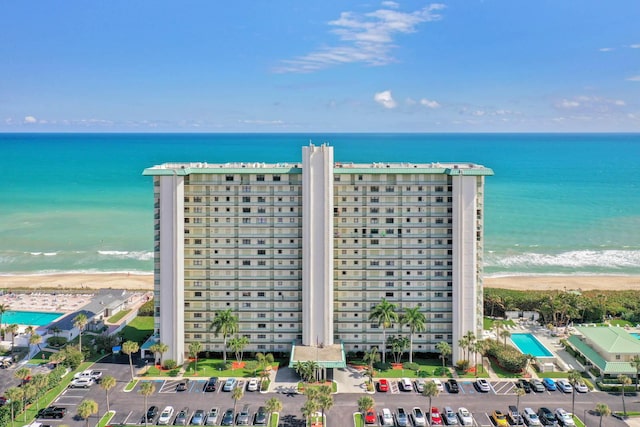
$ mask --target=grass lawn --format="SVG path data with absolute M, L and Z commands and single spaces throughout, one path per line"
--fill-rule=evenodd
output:
M 45 351 L 41 351 L 35 355 L 28 363 L 31 364 L 36 365 L 45 364 L 49 363 L 49 358 L 53 353 L 54 352 Z M 44 354 L 44 359 L 43 357 Z
M 324 385 L 330 385 L 332 393 L 337 393 L 337 382 L 333 381 L 330 383 L 328 382 L 323 384 L 317 383 L 315 383 L 311 384 L 302 382 L 298 382 L 297 388 L 299 392 L 304 392 L 305 389 L 318 388 Z
M 273 413 L 272 413 L 270 418 L 269 425 L 271 427 L 278 427 L 279 419 L 279 413 L 275 412 Z
M 134 341 L 140 344 L 144 342 L 145 338 L 153 333 L 154 324 L 154 320 L 152 316 L 138 316 L 123 328 L 122 333 L 125 341 Z
M 485 330 L 489 330 L 493 329 L 494 325 L 494 322 L 497 320 L 501 321 L 504 325 L 511 326 L 515 326 L 515 322 L 514 321 L 510 319 L 506 320 L 500 319 L 492 319 L 484 316 L 483 321 L 483 329 Z
M 491 359 L 490 358 L 492 366 L 492 367 L 495 373 L 501 378 L 522 378 L 524 374 L 520 373 L 515 373 L 504 370 L 503 368 L 498 365 Z M 566 378 L 566 373 L 564 375 Z
M 357 427 L 364 427 L 364 419 L 362 414 L 360 413 L 354 413 L 353 417 L 354 419 L 354 426 Z
M 573 415 L 573 419 L 576 426 L 577 427 L 586 427 L 584 423 L 575 415 Z
M 212 377 L 210 376 L 225 377 L 240 377 L 247 378 L 258 377 L 258 372 L 254 369 L 241 368 L 233 369 L 226 369 L 222 359 L 199 359 L 197 366 L 198 371 L 194 373 L 195 361 L 190 362 L 184 375 L 185 376 Z M 276 369 L 279 365 L 279 362 L 275 361 L 271 366 Z
M 102 417 L 97 425 L 97 427 L 104 427 L 108 424 L 111 419 L 115 414 L 115 411 L 110 411 L 106 413 L 105 413 L 103 417 Z
M 448 368 L 442 369 L 442 361 L 438 359 L 424 359 L 414 358 L 414 363 L 420 365 L 418 372 L 407 369 L 397 369 L 375 370 L 374 378 L 404 378 L 402 377 L 414 378 L 423 377 L 421 378 L 432 377 L 451 377 L 451 374 Z M 356 365 L 366 365 L 360 360 L 350 360 L 349 363 Z
M 567 372 L 539 372 L 538 375 L 539 377 L 544 378 L 546 377 L 551 378 L 557 379 L 558 378 L 567 378 L 568 374 Z
M 618 319 L 614 319 L 609 322 L 611 326 L 615 326 L 622 327 L 629 326 L 631 327 L 636 326 L 631 322 L 626 320 Z
M 116 314 L 107 319 L 108 322 L 112 323 L 116 323 L 122 319 L 124 317 L 131 312 L 131 309 L 127 309 L 129 310 L 122 310 Z
M 468 371 L 464 373 L 460 373 L 458 370 L 458 374 L 460 378 L 489 378 L 489 376 L 488 372 L 484 369 L 482 369 L 482 365 L 478 364 L 475 371 Z
M 150 377 L 177 377 L 180 370 L 180 368 L 176 368 L 171 370 L 166 370 L 160 369 L 155 366 L 150 366 L 147 371 L 143 374 L 143 376 Z

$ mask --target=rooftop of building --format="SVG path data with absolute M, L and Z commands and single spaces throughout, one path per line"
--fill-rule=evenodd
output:
M 368 163 L 334 162 L 334 174 L 397 174 L 420 173 L 454 175 L 493 175 L 493 171 L 489 168 L 473 163 L 438 163 L 380 162 Z M 235 162 L 231 163 L 215 164 L 204 162 L 190 162 L 186 163 L 166 163 L 145 169 L 143 175 L 149 176 L 160 175 L 169 175 L 186 176 L 192 174 L 233 174 L 237 173 L 274 174 L 302 174 L 302 166 L 301 162 L 285 163 Z
M 587 339 L 595 343 L 605 351 L 611 354 L 640 354 L 640 341 L 628 333 L 624 328 L 616 327 L 576 327 L 575 329 Z
M 339 344 L 321 346 L 306 346 L 293 344 L 291 353 L 289 367 L 295 367 L 296 363 L 300 362 L 313 361 L 317 363 L 319 367 L 330 368 L 342 368 L 346 367 L 346 360 L 343 345 Z

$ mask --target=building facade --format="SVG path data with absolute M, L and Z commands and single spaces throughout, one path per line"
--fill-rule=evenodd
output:
M 490 169 L 474 164 L 436 164 L 390 163 L 357 164 L 334 162 L 332 146 L 303 146 L 301 163 L 291 164 L 236 163 L 224 164 L 190 163 L 156 165 L 143 171 L 154 180 L 155 251 L 154 275 L 156 310 L 155 328 L 162 342 L 170 347 L 164 357 L 182 362 L 188 343 L 199 341 L 204 351 L 223 351 L 223 340 L 209 328 L 217 311 L 229 309 L 239 318 L 239 334 L 249 337 L 248 351 L 289 352 L 294 341 L 305 346 L 324 346 L 342 342 L 346 351 L 363 351 L 382 344 L 383 330 L 369 319 L 370 310 L 384 298 L 396 305 L 400 314 L 408 307 L 420 307 L 426 317 L 425 331 L 414 334 L 414 351 L 434 353 L 437 342 L 448 341 L 453 347 L 452 361 L 462 357 L 457 342 L 468 330 L 482 336 L 483 177 L 494 174 Z M 400 324 L 386 329 L 387 336 L 409 332 Z

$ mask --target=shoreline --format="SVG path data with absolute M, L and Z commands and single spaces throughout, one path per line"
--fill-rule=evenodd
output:
M 41 289 L 59 290 L 104 289 L 153 290 L 154 274 L 137 272 L 125 273 L 95 272 L 97 273 L 65 273 L 0 275 L 0 288 L 5 290 L 18 289 L 32 290 Z M 640 276 L 602 275 L 525 275 L 484 277 L 484 286 L 488 288 L 497 288 L 519 290 L 635 290 L 640 290 Z

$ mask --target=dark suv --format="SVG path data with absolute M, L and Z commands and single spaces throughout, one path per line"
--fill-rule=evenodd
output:
M 37 413 L 37 418 L 52 419 L 62 419 L 67 412 L 67 408 L 63 407 L 49 406 L 51 407 L 44 408 Z
M 211 377 L 207 382 L 204 389 L 205 392 L 212 392 L 216 391 L 218 380 L 218 378 L 216 377 Z
M 459 393 L 459 387 L 458 382 L 454 379 L 449 379 L 447 382 L 448 388 L 450 393 Z
M 158 413 L 158 407 L 156 406 L 150 406 L 146 414 L 146 418 L 147 422 L 153 422 Z
M 557 421 L 555 416 L 553 412 L 549 409 L 545 407 L 541 407 L 538 411 L 538 416 L 542 424 L 546 426 L 557 426 Z
M 517 381 L 516 385 L 518 388 L 522 388 L 526 393 L 530 393 L 531 391 L 531 387 L 530 382 L 525 379 L 521 378 Z

